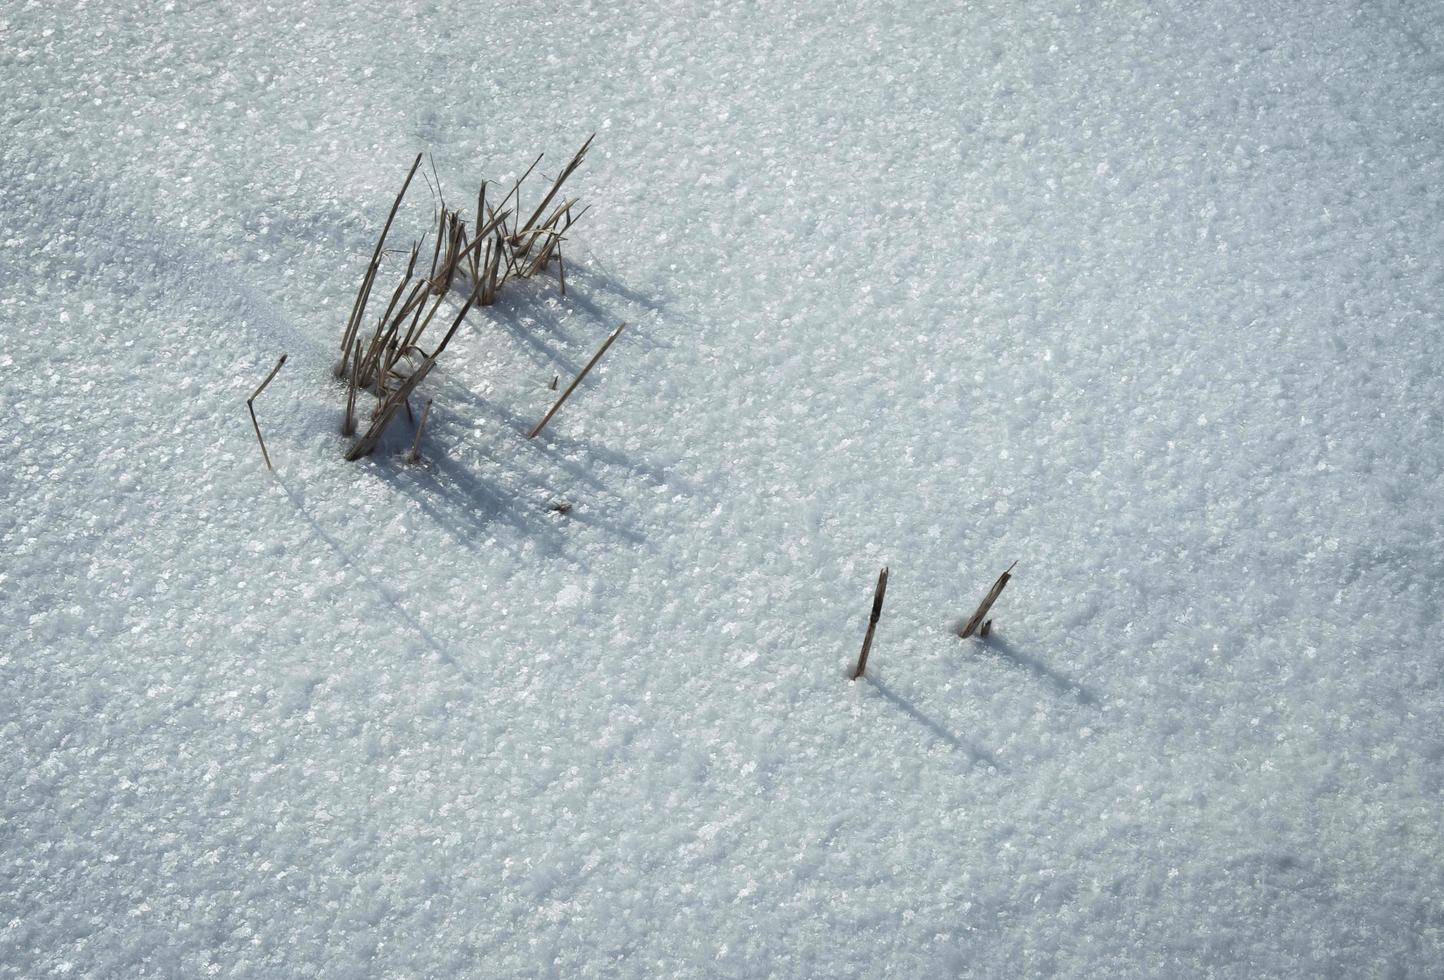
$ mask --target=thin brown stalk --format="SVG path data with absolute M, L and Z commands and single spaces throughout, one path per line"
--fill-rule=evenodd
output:
M 374 451 L 382 435 L 392 419 L 434 365 L 435 356 L 426 359 L 416 371 L 411 374 L 401 386 L 385 398 L 382 404 L 380 413 L 373 418 L 366 432 L 352 447 L 345 458 L 349 461 L 354 461 L 368 455 Z
M 490 273 L 490 290 L 493 302 L 496 300 L 501 286 L 510 275 L 510 261 L 502 234 L 499 229 L 494 237 L 492 245 L 492 267 Z M 508 271 L 503 274 L 501 266 L 504 259 L 508 265 Z
M 473 289 L 467 301 L 457 315 L 448 331 L 431 356 L 433 359 L 442 353 L 458 330 L 465 317 L 474 304 L 478 297 L 479 287 Z
M 485 198 L 486 198 L 487 181 L 483 180 L 479 186 L 476 214 L 474 221 L 474 239 L 483 238 L 484 232 L 480 231 L 485 220 L 486 208 Z M 479 279 L 480 271 L 478 264 L 478 253 L 472 249 L 470 255 L 471 276 L 474 282 Z
M 445 214 L 446 206 L 442 185 L 434 158 L 434 154 L 430 154 L 429 159 L 432 171 L 432 174 L 435 179 L 435 190 L 441 211 Z
M 495 299 L 494 293 L 491 289 L 489 281 L 491 276 L 492 268 L 491 256 L 492 252 L 492 244 L 489 240 L 486 245 L 485 257 L 481 267 L 483 271 L 476 281 L 484 284 L 480 302 L 484 306 L 489 306 L 493 304 Z
M 499 213 L 493 213 L 484 227 L 474 233 L 471 242 L 458 254 L 458 261 L 465 259 L 473 259 L 481 250 L 485 240 L 489 243 L 489 236 L 498 231 L 502 224 L 510 213 L 509 211 L 503 211 Z
M 549 232 L 546 244 L 536 252 L 522 276 L 528 279 L 543 270 L 549 261 L 556 246 L 561 240 L 560 232 Z
M 525 275 L 530 276 L 545 269 L 554 254 L 558 261 L 561 294 L 565 296 L 565 279 L 564 266 L 561 260 L 561 244 L 565 239 L 565 231 L 588 210 L 590 206 L 584 208 L 574 216 L 570 212 L 571 201 L 567 206 L 566 220 L 559 232 L 552 228 L 535 260 Z
M 394 336 L 395 324 L 392 320 L 392 315 L 405 288 L 411 282 L 408 274 L 408 278 L 401 280 L 396 287 L 385 311 L 377 326 L 377 331 L 381 336 L 385 336 L 387 331 L 387 325 L 390 324 L 389 330 Z
M 283 353 L 271 371 L 255 390 L 250 398 L 246 402 L 267 468 L 273 470 L 253 406 L 255 399 L 262 393 L 279 371 L 286 361 L 288 355 Z
M 366 368 L 362 373 L 362 386 L 367 387 L 371 382 L 376 355 L 388 336 L 394 335 L 394 323 L 389 334 L 387 328 L 400 296 L 411 278 L 418 255 L 419 243 L 413 243 L 413 247 L 405 275 L 393 292 L 392 297 L 383 316 L 379 319 L 365 350 L 365 362 Z M 396 317 L 398 321 L 405 317 L 405 310 Z
M 580 211 L 573 214 L 569 211 L 562 229 L 564 234 L 571 226 L 582 218 L 590 209 L 592 205 L 586 205 Z
M 427 421 L 432 404 L 433 399 L 428 399 L 425 406 L 418 426 L 416 431 L 412 449 L 408 457 L 408 461 L 414 464 L 420 462 L 419 447 L 423 431 Z
M 1012 569 L 1017 565 L 1016 560 L 995 582 L 973 615 L 968 621 L 958 632 L 960 637 L 965 639 L 973 635 L 1010 579 Z
M 373 452 L 387 426 L 420 383 L 435 365 L 439 357 L 458 329 L 477 297 L 477 293 L 474 289 L 436 350 L 424 359 L 420 366 L 414 371 L 393 391 L 385 395 L 366 432 L 353 446 L 346 456 L 347 461 L 354 461 Z
M 445 293 L 450 290 L 463 251 L 466 236 L 464 227 L 457 212 L 452 212 L 451 229 L 447 252 L 442 274 L 441 292 Z
M 885 565 L 881 570 L 876 584 L 872 607 L 867 628 L 858 660 L 852 679 L 856 680 L 864 675 L 867 662 L 877 625 L 881 615 L 888 580 L 889 570 Z
M 543 222 L 539 225 L 523 230 L 515 246 L 518 256 L 525 256 L 536 243 L 539 238 L 546 237 L 550 240 L 554 240 L 561 232 L 555 227 L 580 200 L 573 198 L 563 203 Z
M 523 234 L 531 228 L 548 206 L 569 176 L 581 165 L 586 153 L 595 137 L 594 133 L 586 141 L 555 179 L 550 189 L 527 221 L 520 227 Z
M 364 313 L 366 303 L 369 298 L 370 287 L 380 263 L 385 241 L 406 192 L 422 160 L 422 154 L 418 153 L 393 204 L 375 248 L 355 304 L 340 347 L 344 351 L 349 350 L 353 334 L 358 328 Z
M 519 190 L 522 184 L 540 162 L 545 154 L 539 154 L 538 156 L 522 175 L 514 184 L 512 188 L 500 203 L 499 208 L 504 208 L 509 200 L 515 195 L 518 199 L 518 210 L 520 206 Z
M 393 375 L 392 369 L 397 358 L 397 344 L 393 333 L 378 362 L 377 381 L 378 390 L 384 395 L 386 391 L 387 380 Z
M 449 259 L 448 280 L 447 284 L 449 288 L 456 271 L 462 264 L 462 257 L 467 254 L 470 243 L 470 238 L 464 221 L 459 214 L 455 214 L 453 235 L 454 243 Z
M 337 377 L 344 376 L 348 367 L 347 360 L 350 350 L 351 342 L 358 332 L 360 323 L 360 312 L 368 301 L 377 271 L 376 267 L 368 267 L 361 286 L 353 303 L 353 307 L 343 333 L 343 356 L 336 369 Z
M 420 315 L 422 311 L 418 308 L 416 318 L 413 322 L 412 327 L 407 336 L 408 346 L 418 345 L 422 336 L 439 309 L 444 298 L 443 294 L 437 293 L 429 311 L 423 320 Z
M 498 236 L 498 248 L 506 263 L 507 269 L 505 274 L 502 279 L 503 282 L 515 275 L 518 275 L 516 264 L 513 257 L 512 249 L 503 247 L 508 239 L 514 240 L 515 235 L 503 237 L 499 229 Z
M 406 301 L 395 315 L 394 320 L 398 324 L 412 316 L 414 312 L 423 307 L 430 296 L 427 283 L 424 277 L 416 280 L 411 292 Z
M 384 380 L 377 371 L 388 342 L 394 339 L 395 321 L 389 325 L 383 320 L 378 322 L 363 356 L 361 378 L 361 385 L 367 388 Z
M 355 433 L 355 406 L 358 388 L 357 382 L 360 371 L 361 354 L 360 349 L 360 341 L 358 337 L 355 342 L 354 358 L 352 362 L 352 369 L 349 375 L 347 404 L 342 429 L 342 435 L 348 437 Z
M 529 434 L 528 439 L 535 438 L 542 430 L 561 406 L 568 398 L 593 367 L 601 358 L 627 325 L 624 321 L 607 338 L 573 381 L 557 400 L 543 418 Z
M 433 289 L 435 288 L 437 264 L 439 259 L 442 240 L 445 236 L 447 223 L 447 213 L 443 207 L 436 233 L 436 239 L 429 272 L 427 277 L 433 284 Z

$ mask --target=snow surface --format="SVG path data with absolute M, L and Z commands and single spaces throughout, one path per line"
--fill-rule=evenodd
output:
M 0 972 L 7 976 L 442 976 L 1439 975 L 1444 969 L 1441 320 L 1444 297 L 1444 7 L 1432 2 L 983 3 L 10 3 L 0 4 L 0 544 Z M 476 312 L 426 386 L 436 399 L 420 468 L 392 453 L 345 464 L 334 346 L 385 211 L 415 151 L 432 153 L 448 195 L 466 202 L 480 177 L 515 177 L 539 150 L 557 167 L 594 128 L 599 136 L 574 188 L 593 208 L 574 231 L 565 299 L 550 280 L 510 286 L 502 305 Z M 524 433 L 619 320 L 633 325 L 535 443 Z M 893 571 L 867 681 L 848 682 L 880 565 Z M 948 632 L 1015 558 L 988 643 Z M 283 350 L 292 358 L 256 406 L 277 471 L 263 468 L 243 401 Z M 421 234 L 434 204 L 418 183 L 392 241 Z

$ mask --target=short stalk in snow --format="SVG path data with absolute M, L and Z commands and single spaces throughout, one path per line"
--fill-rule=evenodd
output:
M 973 615 L 959 631 L 959 636 L 965 639 L 972 636 L 984 619 L 1010 579 L 1012 569 L 1017 565 L 1016 560 L 995 582 Z M 987 624 L 987 629 L 980 635 L 987 636 L 991 629 L 991 619 Z
M 420 422 L 416 431 L 412 449 L 408 457 L 408 462 L 415 464 L 420 462 L 421 457 L 419 450 L 420 443 L 432 404 L 433 399 L 428 399 L 424 407 Z
M 255 390 L 252 395 L 246 402 L 268 471 L 273 469 L 258 423 L 253 406 L 254 401 L 269 384 L 286 361 L 287 355 L 283 353 L 271 371 Z
M 868 625 L 854 674 L 852 680 L 860 679 L 864 674 L 876 628 L 880 618 L 886 591 L 889 571 L 885 565 L 881 570 L 875 588 L 873 603 Z
M 625 321 L 607 338 L 573 381 L 557 400 L 543 418 L 529 434 L 527 439 L 531 439 L 538 435 L 591 369 L 600 359 L 626 326 Z

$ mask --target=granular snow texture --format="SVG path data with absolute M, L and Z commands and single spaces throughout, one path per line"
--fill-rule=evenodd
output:
M 1439 636 L 1444 545 L 1444 6 L 1403 2 L 615 4 L 12 2 L 0 11 L 0 755 L 0 974 L 7 976 L 1429 976 L 1444 970 L 1444 647 Z M 467 208 L 483 175 L 506 187 L 541 150 L 551 175 L 594 129 L 597 142 L 568 189 L 593 207 L 569 235 L 566 296 L 551 276 L 508 285 L 500 305 L 474 311 L 423 390 L 435 400 L 418 467 L 404 463 L 410 428 L 362 463 L 344 463 L 336 343 L 387 207 L 418 149 L 432 157 L 448 202 Z M 611 328 L 631 325 L 539 439 L 524 436 Z M 866 680 L 849 682 L 881 565 L 892 574 Z M 951 632 L 1014 559 L 987 641 Z M 392 231 L 397 251 L 426 230 L 435 200 L 418 179 Z M 266 471 L 243 403 L 283 350 L 291 359 L 255 405 L 276 471 Z

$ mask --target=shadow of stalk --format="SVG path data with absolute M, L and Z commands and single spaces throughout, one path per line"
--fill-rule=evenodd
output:
M 290 500 L 297 513 L 310 527 L 316 536 L 331 548 L 343 565 L 372 587 L 380 599 L 380 605 L 388 608 L 403 623 L 408 635 L 417 636 L 433 654 L 467 682 L 474 685 L 477 679 L 414 617 L 397 601 L 390 590 L 367 571 L 360 561 L 316 520 L 306 509 L 304 497 L 290 487 L 278 473 L 276 479 Z
M 1092 706 L 1098 703 L 1098 697 L 1084 685 L 1058 672 L 1039 660 L 1018 650 L 994 632 L 988 638 L 980 638 L 980 642 L 988 649 L 1003 658 L 1023 668 L 1061 695 L 1075 697 L 1079 703 Z
M 905 714 L 921 724 L 932 734 L 955 750 L 967 756 L 972 764 L 981 764 L 999 771 L 1004 769 L 997 759 L 980 746 L 964 739 L 946 730 L 937 722 L 925 715 L 912 703 L 895 692 L 881 681 L 869 675 L 865 675 L 863 679 L 879 692 L 882 696 Z

